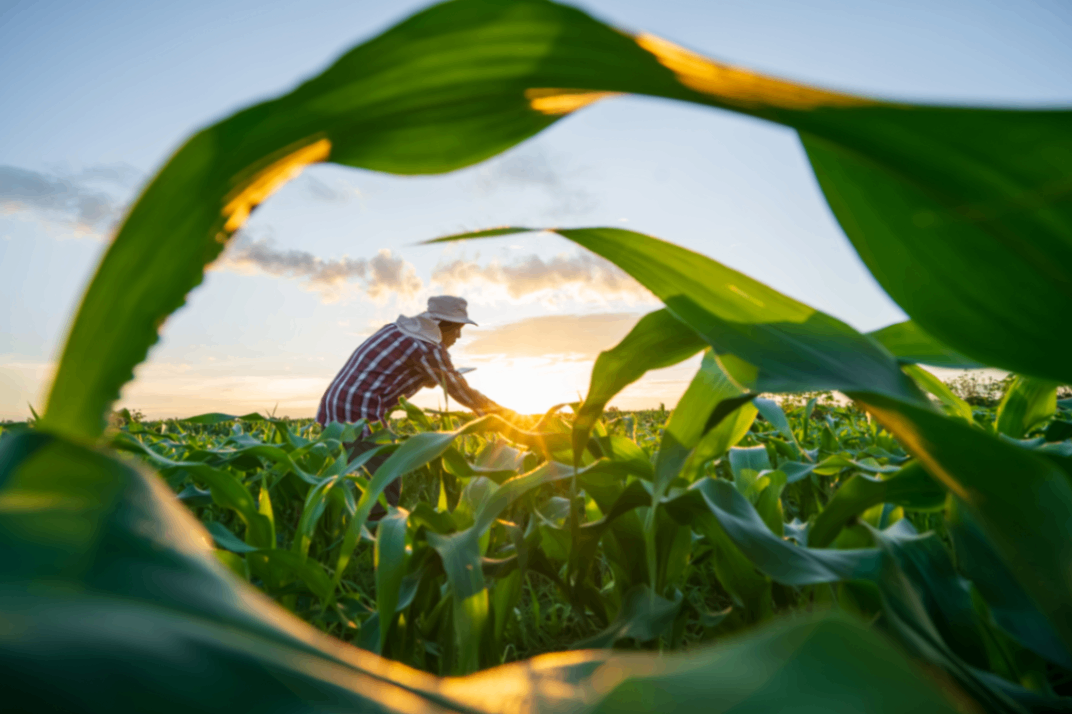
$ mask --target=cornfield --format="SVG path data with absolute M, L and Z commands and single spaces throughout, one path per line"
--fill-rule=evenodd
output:
M 1052 712 L 1072 709 L 1072 402 L 1058 389 L 1072 382 L 1068 329 L 1072 305 L 1072 113 L 895 104 L 803 86 L 715 62 L 653 35 L 623 33 L 571 7 L 540 0 L 458 0 L 431 7 L 341 57 L 332 67 L 286 96 L 248 108 L 190 138 L 144 189 L 100 264 L 74 320 L 43 416 L 0 434 L 0 649 L 5 707 L 38 711 L 609 711 Z M 528 231 L 553 231 L 619 266 L 665 304 L 597 359 L 584 400 L 520 422 L 401 406 L 405 415 L 371 430 L 375 448 L 350 461 L 344 448 L 365 426 L 218 413 L 151 424 L 110 410 L 166 322 L 254 208 L 310 163 L 325 161 L 400 174 L 448 172 L 492 157 L 589 104 L 627 92 L 689 102 L 789 126 L 798 133 L 823 193 L 849 240 L 878 282 L 912 320 L 866 334 L 711 259 L 654 237 L 615 228 L 501 227 L 436 240 L 475 240 Z M 673 412 L 603 412 L 615 395 L 647 373 L 703 353 L 701 367 Z M 999 368 L 1013 373 L 996 405 L 959 394 L 919 365 Z M 401 477 L 404 501 L 374 525 L 367 519 L 386 486 Z M 846 395 L 847 403 L 800 396 L 831 391 Z M 373 474 L 363 467 L 374 454 L 390 454 Z

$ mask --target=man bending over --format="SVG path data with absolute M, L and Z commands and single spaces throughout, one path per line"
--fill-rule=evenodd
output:
M 332 422 L 355 422 L 362 419 L 384 423 L 387 413 L 404 397 L 408 398 L 424 387 L 444 386 L 451 398 L 480 415 L 504 409 L 471 387 L 453 366 L 447 351 L 458 339 L 465 324 L 477 325 L 467 316 L 467 302 L 462 298 L 450 296 L 429 297 L 427 311 L 414 317 L 401 316 L 393 323 L 384 326 L 361 344 L 336 376 L 321 399 L 316 419 L 322 426 Z M 397 507 L 401 484 L 398 478 L 385 491 L 388 502 Z M 351 459 L 375 446 L 359 442 L 349 445 Z M 387 458 L 376 456 L 365 465 L 372 473 Z M 371 515 L 372 520 L 384 513 L 377 504 Z

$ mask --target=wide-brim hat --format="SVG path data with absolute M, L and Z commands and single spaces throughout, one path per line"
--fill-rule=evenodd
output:
M 467 301 L 463 298 L 452 296 L 436 296 L 428 298 L 428 305 L 427 314 L 434 319 L 455 323 L 478 325 L 469 318 L 467 312 Z

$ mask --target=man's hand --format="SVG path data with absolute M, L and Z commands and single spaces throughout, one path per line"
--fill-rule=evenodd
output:
M 517 417 L 517 413 L 512 410 L 490 401 L 485 405 L 482 410 L 485 414 L 495 414 L 508 421 L 511 421 Z

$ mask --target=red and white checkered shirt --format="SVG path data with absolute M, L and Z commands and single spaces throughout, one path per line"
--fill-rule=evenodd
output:
M 355 422 L 361 419 L 380 421 L 402 396 L 408 398 L 424 387 L 446 386 L 448 394 L 456 401 L 479 414 L 492 402 L 471 387 L 453 366 L 446 348 L 441 344 L 429 343 L 406 334 L 393 323 L 384 326 L 361 344 L 336 376 L 321 399 L 316 420 L 322 425 L 332 422 Z

